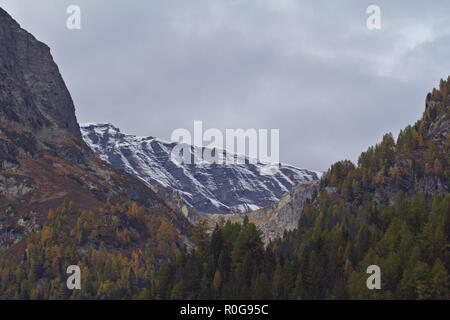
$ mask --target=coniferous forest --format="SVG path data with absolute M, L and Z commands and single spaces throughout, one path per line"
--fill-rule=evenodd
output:
M 243 225 L 227 223 L 218 224 L 210 236 L 203 224 L 198 225 L 195 233 L 196 251 L 179 255 L 175 262 L 164 265 L 155 283 L 154 290 L 155 297 L 165 299 L 449 299 L 450 235 L 450 197 L 448 193 L 424 192 L 431 185 L 449 185 L 450 171 L 450 132 L 443 138 L 432 133 L 437 123 L 448 121 L 450 114 L 449 104 L 450 78 L 446 81 L 441 80 L 440 87 L 427 96 L 427 107 L 421 120 L 401 131 L 396 141 L 391 134 L 385 135 L 381 143 L 361 154 L 357 167 L 349 161 L 335 163 L 322 180 L 318 198 L 312 203 L 306 205 L 296 231 L 285 233 L 283 239 L 273 242 L 265 250 L 258 230 L 246 220 Z M 379 265 L 382 275 L 382 290 L 367 291 L 366 281 L 368 277 L 366 270 L 370 265 Z
M 211 233 L 206 222 L 202 221 L 195 226 L 192 237 L 194 250 L 186 250 L 177 232 L 165 216 L 129 201 L 122 204 L 108 203 L 97 211 L 78 210 L 76 203 L 67 201 L 58 209 L 49 211 L 47 225 L 37 232 L 30 233 L 23 245 L 23 255 L 1 256 L 0 261 L 0 297 L 10 299 L 449 299 L 450 194 L 425 191 L 432 186 L 449 184 L 450 170 L 450 134 L 442 141 L 432 134 L 436 122 L 448 121 L 450 111 L 448 105 L 449 81 L 441 81 L 441 87 L 427 96 L 427 107 L 421 120 L 401 131 L 396 141 L 391 134 L 385 135 L 381 143 L 361 154 L 357 166 L 347 160 L 334 164 L 322 180 L 318 199 L 306 204 L 297 229 L 265 247 L 259 229 L 246 218 L 242 224 L 221 221 Z M 82 270 L 82 290 L 69 291 L 65 285 L 66 265 L 77 263 Z M 382 290 L 368 291 L 366 285 L 367 275 L 366 270 L 369 265 L 378 265 L 382 271 Z
M 139 206 L 133 202 L 118 204 L 108 203 L 96 212 L 77 209 L 73 202 L 66 201 L 60 208 L 49 212 L 47 225 L 39 232 L 30 234 L 26 240 L 23 256 L 0 257 L 0 297 L 8 299 L 53 299 L 57 300 L 74 299 L 151 299 L 152 282 L 158 265 L 174 257 L 184 247 L 175 228 L 161 215 Z M 67 275 L 66 270 L 68 265 L 76 265 L 80 267 L 82 276 L 82 290 L 68 290 L 66 283 Z M 71 219 L 74 223 L 74 229 L 68 228 Z

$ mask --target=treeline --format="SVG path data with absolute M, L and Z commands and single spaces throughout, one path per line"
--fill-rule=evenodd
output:
M 25 250 L 17 256 L 0 258 L 0 299 L 151 299 L 152 280 L 162 261 L 171 261 L 183 248 L 183 244 L 174 228 L 163 215 L 151 211 L 132 202 L 117 204 L 108 203 L 97 211 L 79 211 L 73 202 L 66 201 L 58 210 L 50 210 L 47 225 L 39 232 L 29 234 L 25 241 Z M 81 290 L 69 291 L 65 282 L 69 276 L 66 272 L 69 265 L 78 265 L 81 270 Z

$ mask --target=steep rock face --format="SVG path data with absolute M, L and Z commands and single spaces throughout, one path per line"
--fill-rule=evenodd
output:
M 187 237 L 190 233 L 191 225 L 183 215 L 172 211 L 160 197 L 139 179 L 98 159 L 82 139 L 71 97 L 51 56 L 49 48 L 20 27 L 5 11 L 0 8 L 0 249 L 13 247 L 12 251 L 28 233 L 38 230 L 47 223 L 49 210 L 60 206 L 64 200 L 71 200 L 81 209 L 94 210 L 102 207 L 109 200 L 116 202 L 134 201 L 147 208 L 149 212 L 157 212 L 162 215 L 176 227 L 181 236 Z
M 0 106 L 0 122 L 6 122 L 11 127 L 31 134 L 39 140 L 44 139 L 52 140 L 56 137 L 69 137 L 80 139 L 80 131 L 76 120 L 74 106 L 70 95 L 59 72 L 57 65 L 53 61 L 49 47 L 38 41 L 30 34 L 21 28 L 4 10 L 0 8 Z
M 282 196 L 298 183 L 319 180 L 321 173 L 285 165 L 277 166 L 261 164 L 241 164 L 221 165 L 204 163 L 193 165 L 180 164 L 172 161 L 171 154 L 172 150 L 176 144 L 162 141 L 152 137 L 138 137 L 121 133 L 119 129 L 110 124 L 85 124 L 81 128 L 84 139 L 92 149 L 101 159 L 138 177 L 149 185 L 158 185 L 178 191 L 180 196 L 188 206 L 192 206 L 197 211 L 207 213 L 247 213 L 278 202 Z
M 244 215 L 233 214 L 229 215 L 218 214 L 210 215 L 195 213 L 189 213 L 189 218 L 193 223 L 203 220 L 207 220 L 212 229 L 216 223 L 220 223 L 221 220 L 235 222 L 243 222 L 246 215 L 249 219 L 249 222 L 254 223 L 262 233 L 263 240 L 265 244 L 282 237 L 285 231 L 292 231 L 298 227 L 298 223 L 302 213 L 304 204 L 308 201 L 313 202 L 317 196 L 319 189 L 319 181 L 301 183 L 293 187 L 292 190 L 284 194 L 280 201 L 277 203 Z

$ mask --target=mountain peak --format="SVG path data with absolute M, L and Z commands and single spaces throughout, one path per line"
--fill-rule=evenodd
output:
M 256 163 L 218 165 L 205 162 L 200 165 L 189 165 L 171 160 L 171 152 L 176 144 L 151 137 L 141 137 L 121 133 L 119 129 L 110 124 L 83 124 L 81 128 L 84 140 L 101 159 L 136 176 L 149 185 L 154 186 L 159 185 L 177 191 L 184 202 L 200 212 L 211 213 L 245 213 L 278 202 L 285 193 L 298 183 L 320 179 L 321 173 L 285 165 L 276 165 Z

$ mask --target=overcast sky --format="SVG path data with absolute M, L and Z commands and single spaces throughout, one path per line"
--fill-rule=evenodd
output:
M 203 120 L 205 128 L 251 128 L 280 129 L 280 161 L 301 167 L 325 171 L 333 162 L 344 159 L 356 161 L 360 152 L 379 141 L 386 132 L 398 133 L 400 129 L 418 120 L 424 109 L 425 95 L 450 73 L 450 1 L 372 1 L 230 0 L 175 1 L 111 0 L 0 0 L 0 6 L 6 10 L 26 29 L 49 46 L 73 97 L 79 122 L 112 122 L 125 133 L 156 136 L 168 140 L 173 130 L 179 128 L 193 129 L 193 120 Z M 66 10 L 69 4 L 79 5 L 82 11 L 82 30 L 66 29 Z M 382 30 L 368 30 L 366 8 L 373 3 L 381 7 Z

